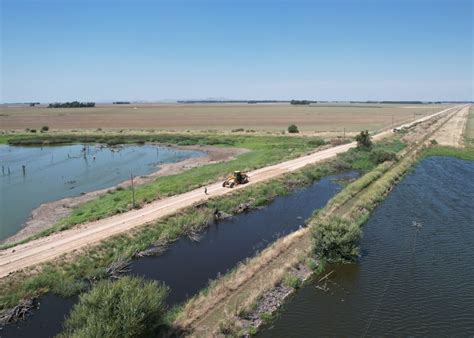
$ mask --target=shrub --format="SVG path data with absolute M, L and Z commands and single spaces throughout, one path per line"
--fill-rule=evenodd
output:
M 163 323 L 163 317 L 165 309 L 165 299 L 168 292 L 168 288 L 155 282 L 133 277 L 125 277 L 115 281 L 105 280 L 97 283 L 92 290 L 80 296 L 79 301 L 74 307 L 69 317 L 65 323 L 64 337 L 138 337 L 155 336 L 157 328 Z
M 391 151 L 387 151 L 380 149 L 376 149 L 370 153 L 370 160 L 376 164 L 380 164 L 386 161 L 395 161 L 397 158 L 396 153 Z
M 36 129 L 30 129 L 31 134 L 32 133 L 36 133 Z
M 357 146 L 358 148 L 362 148 L 369 149 L 371 148 L 373 144 L 370 136 L 368 130 L 364 131 L 361 131 L 359 135 L 356 136 Z
M 244 130 L 244 128 L 235 128 L 237 129 L 232 129 L 233 134 L 235 132 L 243 132 Z
M 349 163 L 340 158 L 337 158 L 337 159 L 333 161 L 333 167 L 338 171 L 344 171 L 348 170 L 352 168 L 352 165 Z
M 45 132 L 49 130 L 49 126 L 42 126 L 41 128 L 41 132 Z
M 314 259 L 312 258 L 308 258 L 306 262 L 307 267 L 311 270 L 314 271 L 316 271 L 317 270 L 319 266 L 318 262 Z
M 273 313 L 267 312 L 265 312 L 260 315 L 261 320 L 265 323 L 268 324 L 272 322 L 274 318 L 272 314 Z
M 437 139 L 431 139 L 430 142 L 431 145 L 436 145 L 439 143 L 435 140 Z
M 322 139 L 318 138 L 314 138 L 316 139 L 313 139 L 309 141 L 308 140 L 308 145 L 311 146 L 318 147 L 327 143 Z
M 291 124 L 288 128 L 288 132 L 291 133 L 299 133 L 298 127 L 294 124 Z
M 282 282 L 284 283 L 282 284 L 290 288 L 296 289 L 300 287 L 301 285 L 301 279 L 295 275 L 291 273 L 287 273 L 284 277 Z
M 312 233 L 314 243 L 313 250 L 316 259 L 331 262 L 351 262 L 356 260 L 359 255 L 359 250 L 358 245 L 361 234 L 361 231 L 359 227 L 356 223 L 337 217 L 333 217 L 327 220 L 324 220 L 314 226 Z

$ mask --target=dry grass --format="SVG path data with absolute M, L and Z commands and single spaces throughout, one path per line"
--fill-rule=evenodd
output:
M 186 305 L 174 324 L 179 327 L 192 327 L 209 332 L 208 324 L 213 322 L 212 331 L 223 320 L 222 315 L 232 318 L 250 309 L 261 295 L 278 284 L 289 270 L 300 261 L 301 257 L 307 255 L 310 244 L 308 233 L 309 229 L 304 228 L 281 239 L 274 243 L 260 254 L 241 264 L 232 272 L 212 283 L 208 289 L 192 299 Z
M 407 121 L 424 114 L 432 113 L 441 109 L 443 105 L 381 105 L 371 104 L 294 106 L 289 104 L 259 104 L 255 105 L 233 104 L 213 104 L 209 105 L 197 104 L 163 104 L 159 105 L 129 105 L 123 106 L 99 105 L 94 108 L 70 108 L 50 109 L 42 107 L 0 107 L 0 124 L 3 130 L 33 128 L 39 128 L 44 125 L 48 126 L 52 129 L 85 129 L 102 128 L 129 129 L 188 130 L 229 130 L 239 128 L 246 130 L 285 130 L 291 123 L 295 123 L 301 131 L 341 131 L 345 128 L 347 132 L 358 131 L 363 129 L 376 130 L 390 126 L 393 118 L 395 122 Z

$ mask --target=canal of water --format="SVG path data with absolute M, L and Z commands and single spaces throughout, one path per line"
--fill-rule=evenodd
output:
M 362 256 L 357 264 L 329 266 L 327 272 L 334 271 L 327 282 L 310 282 L 285 304 L 274 322 L 260 333 L 258 337 L 360 336 L 474 336 L 474 162 L 444 157 L 432 157 L 424 160 L 404 179 L 375 211 L 365 226 L 361 243 Z
M 202 235 L 201 241 L 196 242 L 184 237 L 171 245 L 163 255 L 135 259 L 131 265 L 131 274 L 164 282 L 171 288 L 167 301 L 170 306 L 181 303 L 205 287 L 210 280 L 234 267 L 239 262 L 263 249 L 280 237 L 299 229 L 315 210 L 322 207 L 336 194 L 342 189 L 336 180 L 354 178 L 358 176 L 356 171 L 327 177 L 289 195 L 278 197 L 266 207 L 246 213 L 212 224 Z M 53 295 L 47 295 L 40 299 L 40 308 L 26 321 L 4 327 L 1 337 L 51 337 L 61 332 L 63 320 L 77 300 L 76 298 L 66 299 Z

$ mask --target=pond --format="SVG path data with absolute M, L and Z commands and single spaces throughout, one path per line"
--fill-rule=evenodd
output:
M 336 180 L 358 177 L 356 171 L 338 175 L 325 177 L 311 185 L 286 196 L 278 197 L 266 207 L 238 215 L 215 223 L 202 233 L 202 238 L 197 242 L 184 237 L 172 244 L 163 255 L 135 259 L 130 266 L 131 274 L 164 282 L 171 288 L 167 301 L 170 306 L 181 303 L 207 286 L 208 282 L 229 270 L 239 262 L 263 249 L 280 237 L 288 234 L 304 226 L 305 219 L 309 218 L 314 210 L 322 207 L 336 194 L 342 189 Z M 47 295 L 40 300 L 40 309 L 34 313 L 29 320 L 5 327 L 1 337 L 51 337 L 61 331 L 63 321 L 76 299 L 64 299 L 54 295 Z
M 157 171 L 160 164 L 178 162 L 191 157 L 205 156 L 203 152 L 177 149 L 170 147 L 149 144 L 143 145 L 132 145 L 109 147 L 100 144 L 94 145 L 73 144 L 61 146 L 31 147 L 0 145 L 0 241 L 16 233 L 28 219 L 32 211 L 43 203 L 54 201 L 67 197 L 75 197 L 84 193 L 111 187 L 130 178 L 131 173 L 135 176 L 146 175 Z
M 352 336 L 470 336 L 474 335 L 474 178 L 474 162 L 444 157 L 432 157 L 424 160 L 404 179 L 375 211 L 364 227 L 361 245 L 362 256 L 357 264 L 328 266 L 327 272 L 334 271 L 327 282 L 317 283 L 318 278 L 304 286 L 284 306 L 271 326 L 259 332 L 258 337 Z

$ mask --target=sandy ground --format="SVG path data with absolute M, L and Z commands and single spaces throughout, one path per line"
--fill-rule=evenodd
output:
M 229 193 L 231 189 L 222 187 L 221 181 L 207 187 L 208 195 L 204 194 L 203 189 L 198 189 L 153 202 L 141 209 L 134 210 L 105 219 L 81 225 L 77 227 L 23 244 L 12 248 L 0 251 L 0 278 L 22 269 L 51 260 L 64 254 L 96 244 L 105 239 L 118 234 L 126 232 L 136 227 L 150 222 L 162 217 L 172 215 L 181 209 L 206 200 L 212 197 L 220 196 Z M 243 189 L 247 186 L 276 177 L 282 174 L 300 169 L 309 164 L 316 163 L 331 158 L 356 146 L 355 142 L 342 145 L 320 151 L 288 161 L 249 172 L 250 180 L 248 184 L 233 189 Z M 455 108 L 450 108 L 423 118 L 413 123 L 427 120 L 431 117 L 440 115 Z M 389 130 L 373 136 L 375 140 L 381 139 L 393 133 Z
M 119 187 L 128 188 L 131 182 L 127 180 L 115 186 L 87 193 L 77 197 L 66 198 L 41 205 L 33 211 L 29 219 L 18 233 L 0 242 L 0 244 L 12 244 L 23 240 L 53 226 L 61 219 L 67 216 L 72 212 L 72 208 L 78 205 L 92 200 L 104 195 L 111 189 Z M 175 163 L 162 164 L 157 171 L 148 175 L 136 177 L 134 183 L 138 185 L 150 182 L 161 176 L 173 175 L 198 166 L 229 160 L 240 154 L 249 151 L 245 149 L 233 148 L 222 148 L 210 146 L 182 146 L 177 148 L 192 150 L 199 150 L 208 154 L 202 157 L 191 158 Z
M 99 105 L 94 108 L 64 108 L 52 109 L 41 107 L 0 107 L 0 125 L 3 130 L 34 128 L 38 129 L 45 124 L 52 129 L 129 129 L 184 130 L 228 130 L 242 128 L 249 130 L 283 131 L 292 123 L 296 124 L 300 130 L 309 131 L 359 131 L 363 129 L 375 131 L 393 124 L 397 125 L 409 120 L 413 120 L 425 114 L 431 114 L 442 109 L 443 105 L 404 105 L 354 104 L 298 106 L 287 104 L 172 104 L 151 105 Z
M 462 147 L 464 143 L 463 140 L 463 134 L 466 126 L 467 120 L 469 113 L 469 106 L 462 109 L 452 118 L 437 132 L 433 138 L 441 145 L 447 146 L 458 147 Z

